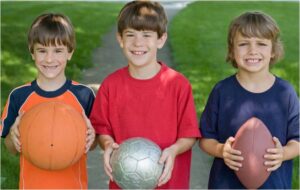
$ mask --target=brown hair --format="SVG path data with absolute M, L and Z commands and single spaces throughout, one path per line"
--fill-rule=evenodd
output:
M 272 44 L 272 52 L 275 56 L 270 59 L 270 64 L 274 64 L 277 61 L 283 57 L 284 52 L 282 43 L 280 39 L 280 31 L 278 26 L 274 20 L 268 15 L 264 13 L 260 12 L 246 12 L 241 15 L 233 20 L 230 25 L 227 40 L 228 47 L 228 51 L 226 61 L 231 62 L 234 67 L 238 67 L 234 58 L 234 39 L 238 32 L 245 37 L 252 37 L 263 38 L 271 40 Z
M 32 24 L 28 33 L 28 47 L 31 53 L 35 52 L 34 51 L 34 45 L 37 43 L 44 45 L 44 46 L 55 45 L 60 44 L 58 45 L 63 45 L 67 46 L 68 50 L 68 52 L 72 52 L 75 48 L 76 43 L 75 40 L 75 33 L 73 27 L 73 26 L 70 20 L 67 16 L 60 14 L 46 13 L 48 14 L 43 14 L 36 18 Z
M 122 32 L 126 29 L 128 28 L 132 28 L 136 30 L 147 30 L 156 31 L 158 35 L 158 39 L 159 38 L 167 31 L 167 17 L 163 8 L 158 2 L 144 1 L 133 1 L 128 3 L 121 9 L 121 10 L 118 17 L 118 32 L 122 37 Z

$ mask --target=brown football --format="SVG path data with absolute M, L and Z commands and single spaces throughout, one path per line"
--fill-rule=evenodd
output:
M 235 172 L 240 181 L 246 188 L 251 189 L 256 189 L 260 187 L 266 181 L 270 174 L 267 170 L 267 168 L 264 164 L 265 161 L 264 156 L 268 148 L 274 148 L 275 145 L 272 139 L 272 136 L 268 129 L 262 121 L 258 118 L 252 117 L 243 124 L 240 128 L 236 134 L 234 143 L 232 147 L 237 150 L 240 150 L 244 159 L 242 162 L 242 166 L 239 170 Z

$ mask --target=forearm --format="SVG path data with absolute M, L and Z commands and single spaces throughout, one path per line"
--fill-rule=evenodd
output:
M 5 145 L 6 147 L 11 154 L 16 155 L 17 153 L 17 151 L 10 137 L 9 138 L 10 133 L 7 137 L 6 135 L 5 141 L 4 139 Z
M 110 145 L 115 142 L 114 141 L 114 140 L 111 136 L 107 135 L 99 135 L 97 139 L 98 139 L 98 142 L 102 150 L 104 150 Z
M 218 142 L 217 140 L 213 139 L 209 139 L 201 138 L 199 142 L 199 145 L 201 149 L 210 155 L 215 157 L 222 158 L 223 158 L 223 150 L 224 144 Z
M 172 148 L 174 151 L 176 155 L 178 155 L 185 152 L 190 149 L 191 149 L 195 142 L 196 142 L 196 138 L 180 138 L 169 148 Z
M 286 145 L 286 146 L 283 147 L 283 161 L 290 160 L 298 156 L 299 156 L 299 149 L 300 143 L 298 141 L 294 140 L 290 140 Z

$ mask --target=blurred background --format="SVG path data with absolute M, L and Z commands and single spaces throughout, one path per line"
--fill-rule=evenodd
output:
M 172 4 L 179 4 L 178 11 L 172 17 L 168 30 L 168 44 L 169 52 L 165 53 L 170 55 L 170 65 L 188 78 L 192 84 L 197 111 L 199 118 L 203 110 L 209 93 L 216 82 L 236 72 L 225 60 L 227 49 L 226 42 L 228 26 L 231 20 L 245 11 L 254 10 L 264 11 L 276 20 L 281 30 L 281 36 L 285 50 L 285 58 L 271 68 L 273 73 L 289 81 L 294 87 L 299 95 L 299 1 L 266 1 L 262 2 L 256 1 L 161 1 L 166 8 Z M 105 38 L 115 27 L 117 15 L 125 1 L 66 1 L 62 2 L 54 1 L 43 2 L 39 1 L 1 1 L 1 109 L 2 111 L 11 90 L 18 86 L 33 80 L 37 73 L 27 47 L 27 32 L 34 19 L 39 15 L 46 12 L 59 12 L 67 15 L 71 20 L 75 28 L 76 33 L 77 47 L 73 56 L 67 67 L 67 77 L 82 82 L 90 82 L 85 78 L 88 70 L 100 64 L 112 64 L 108 58 L 102 60 L 96 59 L 97 49 L 105 47 Z M 9 155 L 1 138 L 1 189 L 18 189 L 19 173 L 19 163 L 18 156 Z M 205 170 L 201 173 L 202 167 L 197 165 L 203 157 L 207 163 L 213 159 L 201 152 L 195 144 L 194 151 L 197 158 L 193 157 L 192 176 L 191 188 L 196 189 L 207 188 L 207 182 L 198 183 L 199 177 L 207 180 L 209 171 Z M 293 182 L 293 188 L 299 189 L 299 157 L 294 161 Z M 91 83 L 101 83 L 102 79 L 112 71 L 104 70 L 98 80 Z M 120 53 L 112 51 L 109 55 L 111 58 Z M 89 184 L 89 188 L 101 188 L 94 186 Z M 102 164 L 99 160 L 99 168 Z M 206 167 L 210 165 L 205 163 Z M 98 181 L 106 184 L 106 182 Z

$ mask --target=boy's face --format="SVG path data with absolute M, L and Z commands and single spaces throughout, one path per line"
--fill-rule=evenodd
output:
M 44 46 L 40 44 L 35 44 L 34 46 L 34 50 L 32 56 L 32 58 L 35 62 L 39 75 L 38 77 L 42 77 L 45 79 L 54 79 L 65 78 L 65 68 L 68 60 L 70 60 L 72 56 L 73 52 L 68 52 L 68 48 L 67 47 L 63 45 L 49 46 Z
M 272 44 L 271 40 L 262 38 L 251 37 L 251 38 L 246 37 L 242 36 L 238 31 L 234 39 L 234 57 L 237 64 L 239 70 L 243 70 L 247 72 L 257 72 L 264 71 L 268 72 L 269 71 L 269 67 L 270 59 L 274 56 L 272 52 Z
M 129 28 L 125 30 L 124 30 L 121 37 L 118 33 L 117 37 L 121 48 L 122 48 L 125 55 L 128 60 L 129 66 L 136 67 L 141 67 L 146 66 L 150 64 L 156 64 L 157 62 L 157 49 L 158 49 L 162 48 L 167 38 L 167 34 L 165 33 L 162 37 L 158 39 L 158 35 L 157 32 L 148 30 L 143 31 L 139 31 L 134 29 Z

